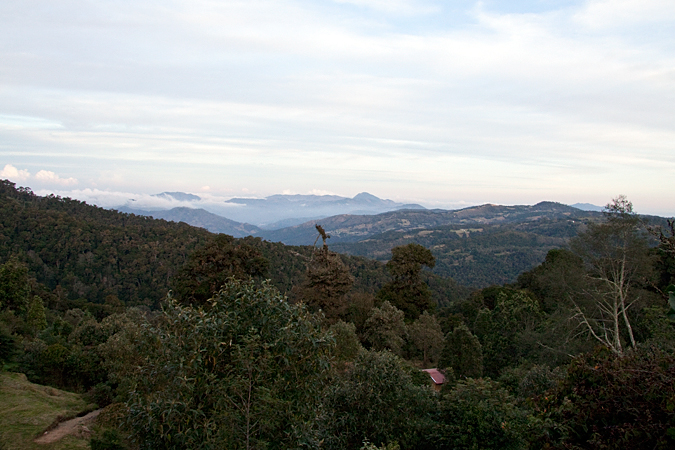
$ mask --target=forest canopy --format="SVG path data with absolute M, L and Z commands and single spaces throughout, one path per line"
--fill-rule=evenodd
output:
M 267 448 L 386 449 L 671 448 L 675 445 L 675 305 L 674 227 L 646 225 L 622 196 L 607 205 L 602 221 L 585 224 L 566 247 L 551 249 L 537 266 L 520 274 L 515 282 L 471 290 L 429 272 L 436 262 L 433 250 L 413 242 L 392 247 L 388 264 L 336 253 L 327 247 L 291 247 L 254 238 L 237 239 L 178 224 L 105 210 L 68 199 L 38 196 L 6 181 L 0 185 L 0 360 L 5 370 L 22 372 L 33 382 L 78 392 L 105 410 L 110 420 L 91 439 L 98 448 Z M 438 385 L 423 368 L 444 376 Z

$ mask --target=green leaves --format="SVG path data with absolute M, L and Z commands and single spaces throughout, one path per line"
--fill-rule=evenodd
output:
M 666 289 L 667 294 L 668 292 L 669 300 L 668 298 L 669 308 L 670 308 L 667 314 L 667 317 L 673 322 L 675 322 L 675 285 L 669 285 Z
M 435 265 L 435 259 L 429 250 L 418 244 L 412 243 L 403 246 L 393 247 L 392 252 L 392 258 L 387 264 L 387 268 L 394 279 L 383 286 L 376 296 L 384 301 L 388 301 L 393 305 L 404 312 L 406 319 L 414 320 L 424 311 L 433 307 L 432 294 L 428 286 L 421 278 L 422 267 L 426 266 L 432 269 Z
M 300 441 L 313 441 L 314 433 L 311 418 L 315 416 L 322 382 L 329 369 L 332 340 L 321 331 L 318 320 L 301 306 L 289 304 L 274 288 L 265 283 L 258 287 L 252 282 L 230 280 L 205 308 L 183 306 L 170 299 L 158 324 L 146 328 L 140 350 L 147 358 L 130 379 L 136 388 L 131 390 L 127 403 L 130 412 L 129 423 L 142 448 L 221 448 L 228 449 L 251 448 L 296 448 Z

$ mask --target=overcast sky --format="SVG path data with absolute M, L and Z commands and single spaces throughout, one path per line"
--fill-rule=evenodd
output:
M 351 197 L 363 191 L 400 201 L 414 201 L 432 207 L 458 207 L 482 203 L 531 204 L 542 200 L 602 204 L 625 193 L 639 212 L 675 216 L 675 0 L 560 1 L 304 0 L 189 1 L 155 0 L 19 0 L 0 2 L 0 176 L 40 192 L 54 192 L 92 201 L 107 197 L 178 191 L 221 197 L 270 195 L 277 193 L 332 193 Z

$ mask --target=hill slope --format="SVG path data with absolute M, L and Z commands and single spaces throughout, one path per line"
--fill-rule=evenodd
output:
M 602 217 L 600 213 L 584 211 L 554 202 L 542 202 L 535 205 L 504 206 L 491 204 L 451 211 L 443 210 L 402 210 L 367 216 L 361 215 L 340 215 L 311 221 L 295 226 L 273 231 L 262 231 L 260 235 L 266 239 L 293 245 L 306 245 L 312 243 L 316 235 L 314 227 L 315 223 L 320 223 L 331 236 L 331 244 L 360 241 L 385 232 L 429 229 L 452 225 L 481 226 L 486 225 L 561 219 L 580 220 Z
M 72 417 L 85 410 L 87 405 L 80 395 L 45 386 L 30 383 L 24 374 L 18 374 L 2 372 L 0 376 L 0 421 L 2 425 L 0 445 L 5 444 L 1 448 L 22 450 L 44 449 L 44 446 L 32 441 L 40 435 L 59 417 Z M 52 444 L 47 448 L 54 449 L 89 449 L 88 439 L 79 439 L 69 435 L 58 442 Z
M 120 212 L 130 213 L 179 223 L 182 222 L 195 227 L 203 228 L 213 233 L 223 233 L 236 237 L 255 236 L 260 234 L 261 229 L 251 224 L 237 222 L 209 212 L 201 208 L 177 207 L 169 210 L 149 211 L 124 207 L 120 208 Z

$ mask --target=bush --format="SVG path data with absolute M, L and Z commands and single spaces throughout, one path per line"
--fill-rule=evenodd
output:
M 502 449 L 506 450 L 527 448 L 527 440 L 530 428 L 529 411 L 517 405 L 515 399 L 497 383 L 488 379 L 468 379 L 458 382 L 450 392 L 442 396 L 438 425 L 434 434 L 435 446 L 440 449 L 450 448 L 459 450 L 464 449 Z
M 126 404 L 129 411 L 127 423 L 133 433 L 132 437 L 141 449 L 196 449 L 219 448 L 227 449 L 254 448 L 282 449 L 316 445 L 314 427 L 324 376 L 329 372 L 332 341 L 320 330 L 319 320 L 300 305 L 289 304 L 274 288 L 266 284 L 257 287 L 253 282 L 230 281 L 205 307 L 182 306 L 171 299 L 155 326 L 147 324 L 142 332 L 139 353 L 144 357 L 135 373 L 131 373 L 130 387 Z
M 404 448 L 423 448 L 427 433 L 432 428 L 432 418 L 437 406 L 436 395 L 428 382 L 428 376 L 424 374 L 424 385 L 418 385 L 404 361 L 388 351 L 380 352 L 362 350 L 353 364 L 344 373 L 340 373 L 329 387 L 325 396 L 325 405 L 324 414 L 321 418 L 325 445 L 329 449 L 360 449 L 364 441 L 372 442 L 376 446 L 398 442 Z
M 571 363 L 564 380 L 554 394 L 541 398 L 538 405 L 542 416 L 552 424 L 548 431 L 547 443 L 568 448 L 590 448 L 666 449 L 675 447 L 675 354 L 651 346 L 630 351 L 625 357 L 619 357 L 604 348 L 578 358 Z
M 90 441 L 90 446 L 92 450 L 126 450 L 127 447 L 124 445 L 122 441 L 118 431 L 114 430 L 105 430 L 100 438 L 92 438 Z

